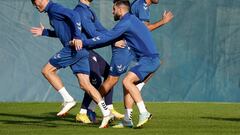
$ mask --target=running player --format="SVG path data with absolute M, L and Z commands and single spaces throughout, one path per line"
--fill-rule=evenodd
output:
M 141 21 L 145 24 L 150 31 L 156 30 L 158 28 L 169 22 L 173 19 L 173 15 L 172 12 L 168 11 L 164 11 L 163 16 L 162 14 L 162 19 L 154 23 L 150 23 L 150 6 L 153 4 L 158 4 L 159 0 L 134 0 L 131 4 L 131 13 L 137 17 Z M 125 105 L 125 116 L 121 123 L 117 124 L 119 125 L 114 126 L 115 128 L 132 127 L 132 113 L 133 109 L 132 108 L 134 103 L 131 97 L 130 96 L 126 96 L 126 100 L 128 100 Z M 153 76 L 153 73 L 152 73 L 147 77 L 145 78 L 143 82 L 139 83 L 137 86 L 140 91 L 143 87 L 145 83 L 147 83 L 149 79 Z M 114 3 L 118 1 L 119 0 L 113 0 Z
M 97 17 L 94 12 L 91 8 L 90 5 L 92 1 L 93 0 L 80 0 L 78 5 L 76 6 L 74 10 L 78 12 L 81 18 L 82 27 L 82 31 L 85 37 L 88 38 L 92 38 L 101 34 L 107 31 L 101 24 L 97 18 Z M 95 52 L 91 50 L 90 53 L 90 60 L 89 58 L 90 64 L 90 70 L 92 71 L 90 75 L 90 80 L 97 90 L 100 87 L 101 83 L 101 75 L 106 80 L 107 77 L 109 72 L 109 66 L 105 60 L 99 55 Z M 86 95 L 85 93 L 84 97 L 80 111 L 77 115 L 76 118 L 77 121 L 80 121 L 84 123 L 90 123 L 89 118 L 92 122 L 96 122 L 95 106 L 95 102 L 93 102 L 94 104 L 89 105 L 92 100 L 87 93 Z M 115 118 L 120 119 L 124 117 L 125 116 L 121 114 L 116 111 L 113 106 L 112 101 L 113 94 L 113 90 L 111 89 L 104 98 L 107 106 L 115 117 Z M 97 84 L 93 84 L 95 79 L 98 82 L 94 82 Z M 88 113 L 88 118 L 87 116 Z
M 44 12 L 48 13 L 50 23 L 54 30 L 45 29 L 42 25 L 38 28 L 32 27 L 31 31 L 35 36 L 39 36 L 44 35 L 42 36 L 58 37 L 63 45 L 63 49 L 61 50 L 52 57 L 47 64 L 43 67 L 42 72 L 44 76 L 55 89 L 60 93 L 64 100 L 63 108 L 56 116 L 64 116 L 76 103 L 73 98 L 69 95 L 62 82 L 60 78 L 57 74 L 57 70 L 70 66 L 73 72 L 76 76 L 79 82 L 81 88 L 90 95 L 91 95 L 94 101 L 97 102 L 104 116 L 101 124 L 99 128 L 105 128 L 108 124 L 109 120 L 113 118 L 113 116 L 107 107 L 104 101 L 99 93 L 91 84 L 89 80 L 89 76 L 90 72 L 89 67 L 89 62 L 88 58 L 89 54 L 86 49 L 81 49 L 77 47 L 73 48 L 68 42 L 72 40 L 74 45 L 78 44 L 81 40 L 81 20 L 79 16 L 76 12 L 66 8 L 58 4 L 48 0 L 30 0 L 33 4 L 38 10 L 40 13 Z
M 107 78 L 100 87 L 99 90 L 102 96 L 105 96 L 114 86 L 118 81 L 120 75 L 124 74 L 127 70 L 130 61 L 128 58 L 132 57 L 130 52 L 129 51 L 129 47 L 126 46 L 122 48 L 119 48 L 118 46 L 126 43 L 123 41 L 118 41 L 117 43 L 112 45 L 112 57 L 110 66 L 110 70 L 109 74 Z M 107 32 L 107 31 L 101 24 L 97 18 L 95 14 L 89 5 L 93 1 L 91 0 L 80 0 L 80 2 L 76 7 L 74 10 L 78 12 L 82 18 L 83 33 L 86 33 L 86 38 L 90 38 L 101 35 Z M 119 119 L 124 117 L 125 116 L 117 112 L 113 109 L 111 110 L 111 106 L 108 106 L 112 113 L 115 117 Z M 89 109 L 90 110 L 94 110 L 92 106 L 94 106 L 94 102 L 91 102 Z M 103 46 L 109 45 L 107 44 L 103 44 Z

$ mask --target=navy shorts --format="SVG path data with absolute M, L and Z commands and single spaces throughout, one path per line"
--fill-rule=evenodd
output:
M 82 49 L 78 51 L 74 50 L 76 49 L 71 47 L 66 46 L 52 57 L 50 58 L 49 63 L 58 69 L 62 68 L 66 68 L 66 67 L 70 66 L 74 74 L 80 73 L 87 74 L 89 75 L 90 73 L 89 62 L 89 58 L 88 60 L 89 55 L 88 51 L 86 49 Z
M 130 71 L 136 74 L 140 80 L 141 81 L 142 81 L 151 73 L 155 72 L 160 66 L 160 60 L 159 56 L 156 56 L 152 57 L 140 57 L 138 60 L 138 61 L 135 66 L 130 69 Z
M 112 57 L 110 65 L 110 71 L 109 75 L 115 76 L 119 76 L 123 74 L 127 71 L 129 65 L 133 58 L 133 56 L 130 50 L 130 48 L 126 46 L 125 48 L 117 48 L 113 46 L 112 49 Z

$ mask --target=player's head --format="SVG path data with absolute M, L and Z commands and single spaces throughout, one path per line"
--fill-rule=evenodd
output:
M 113 10 L 112 12 L 114 16 L 114 20 L 116 21 L 120 19 L 123 15 L 130 11 L 130 4 L 129 0 L 114 0 Z
M 86 1 L 91 3 L 93 0 L 79 0 L 82 1 Z
M 39 12 L 43 12 L 49 1 L 50 0 L 31 0 L 32 4 L 37 8 Z
M 151 0 L 151 3 L 156 4 L 158 4 L 159 0 Z

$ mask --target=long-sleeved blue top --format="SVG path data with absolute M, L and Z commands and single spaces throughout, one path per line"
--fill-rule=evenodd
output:
M 44 11 L 48 13 L 50 25 L 52 26 L 54 30 L 46 29 L 44 29 L 42 34 L 43 36 L 58 37 L 63 45 L 64 47 L 69 45 L 69 41 L 73 39 L 81 39 L 81 20 L 79 14 L 74 11 L 70 9 L 68 9 L 60 5 L 61 4 L 53 3 L 51 0 L 46 7 Z
M 103 33 L 107 32 L 108 30 L 102 26 L 96 15 L 92 9 L 91 8 L 91 7 L 81 2 L 79 2 L 79 4 L 74 8 L 74 12 L 75 11 L 79 14 L 81 18 L 82 28 L 82 32 L 86 37 L 87 38 L 93 38 L 93 37 L 101 35 Z
M 114 28 L 103 35 L 98 36 L 91 39 L 89 39 L 83 40 L 83 46 L 85 47 L 89 46 L 92 47 L 100 45 L 105 43 L 114 41 L 115 40 L 120 37 L 122 37 L 128 42 L 131 49 L 136 55 L 138 57 L 159 55 L 155 44 L 153 40 L 150 32 L 144 24 L 135 16 L 130 14 L 131 13 L 126 13 L 115 26 Z
M 79 3 L 74 9 L 74 11 L 78 12 L 81 18 L 82 30 L 83 39 L 87 39 L 102 35 L 103 34 L 108 32 L 108 30 L 102 26 L 102 25 L 98 19 L 95 13 L 91 8 L 91 7 L 81 2 L 79 2 Z M 102 46 L 86 47 L 88 49 L 92 49 L 104 47 L 110 45 L 107 43 L 105 44 L 100 45 Z M 114 45 L 113 48 L 115 48 Z

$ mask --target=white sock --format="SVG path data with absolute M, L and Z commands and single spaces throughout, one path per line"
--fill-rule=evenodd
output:
M 132 115 L 133 109 L 125 109 L 124 120 L 128 121 L 131 120 L 132 120 Z
M 98 105 L 99 106 L 101 111 L 103 115 L 103 116 L 107 116 L 110 115 L 110 112 L 106 105 L 104 101 L 103 100 L 99 102 Z
M 59 90 L 58 91 L 61 95 L 63 97 L 64 101 L 69 102 L 74 101 L 74 100 L 70 94 L 69 94 L 65 88 L 64 86 L 63 88 L 62 88 Z
M 97 104 L 92 100 L 90 104 L 89 105 L 88 109 L 92 110 L 91 111 L 95 112 L 95 111 Z
M 82 114 L 87 114 L 87 109 L 83 109 L 81 108 L 79 113 Z
M 113 109 L 113 105 L 111 104 L 109 105 L 107 105 L 107 107 L 109 110 Z
M 136 85 L 136 87 L 137 87 L 139 91 L 141 91 L 143 87 L 145 84 L 146 83 L 142 82 Z
M 140 114 L 147 112 L 146 108 L 143 101 L 141 101 L 137 103 L 137 106 L 139 110 Z

